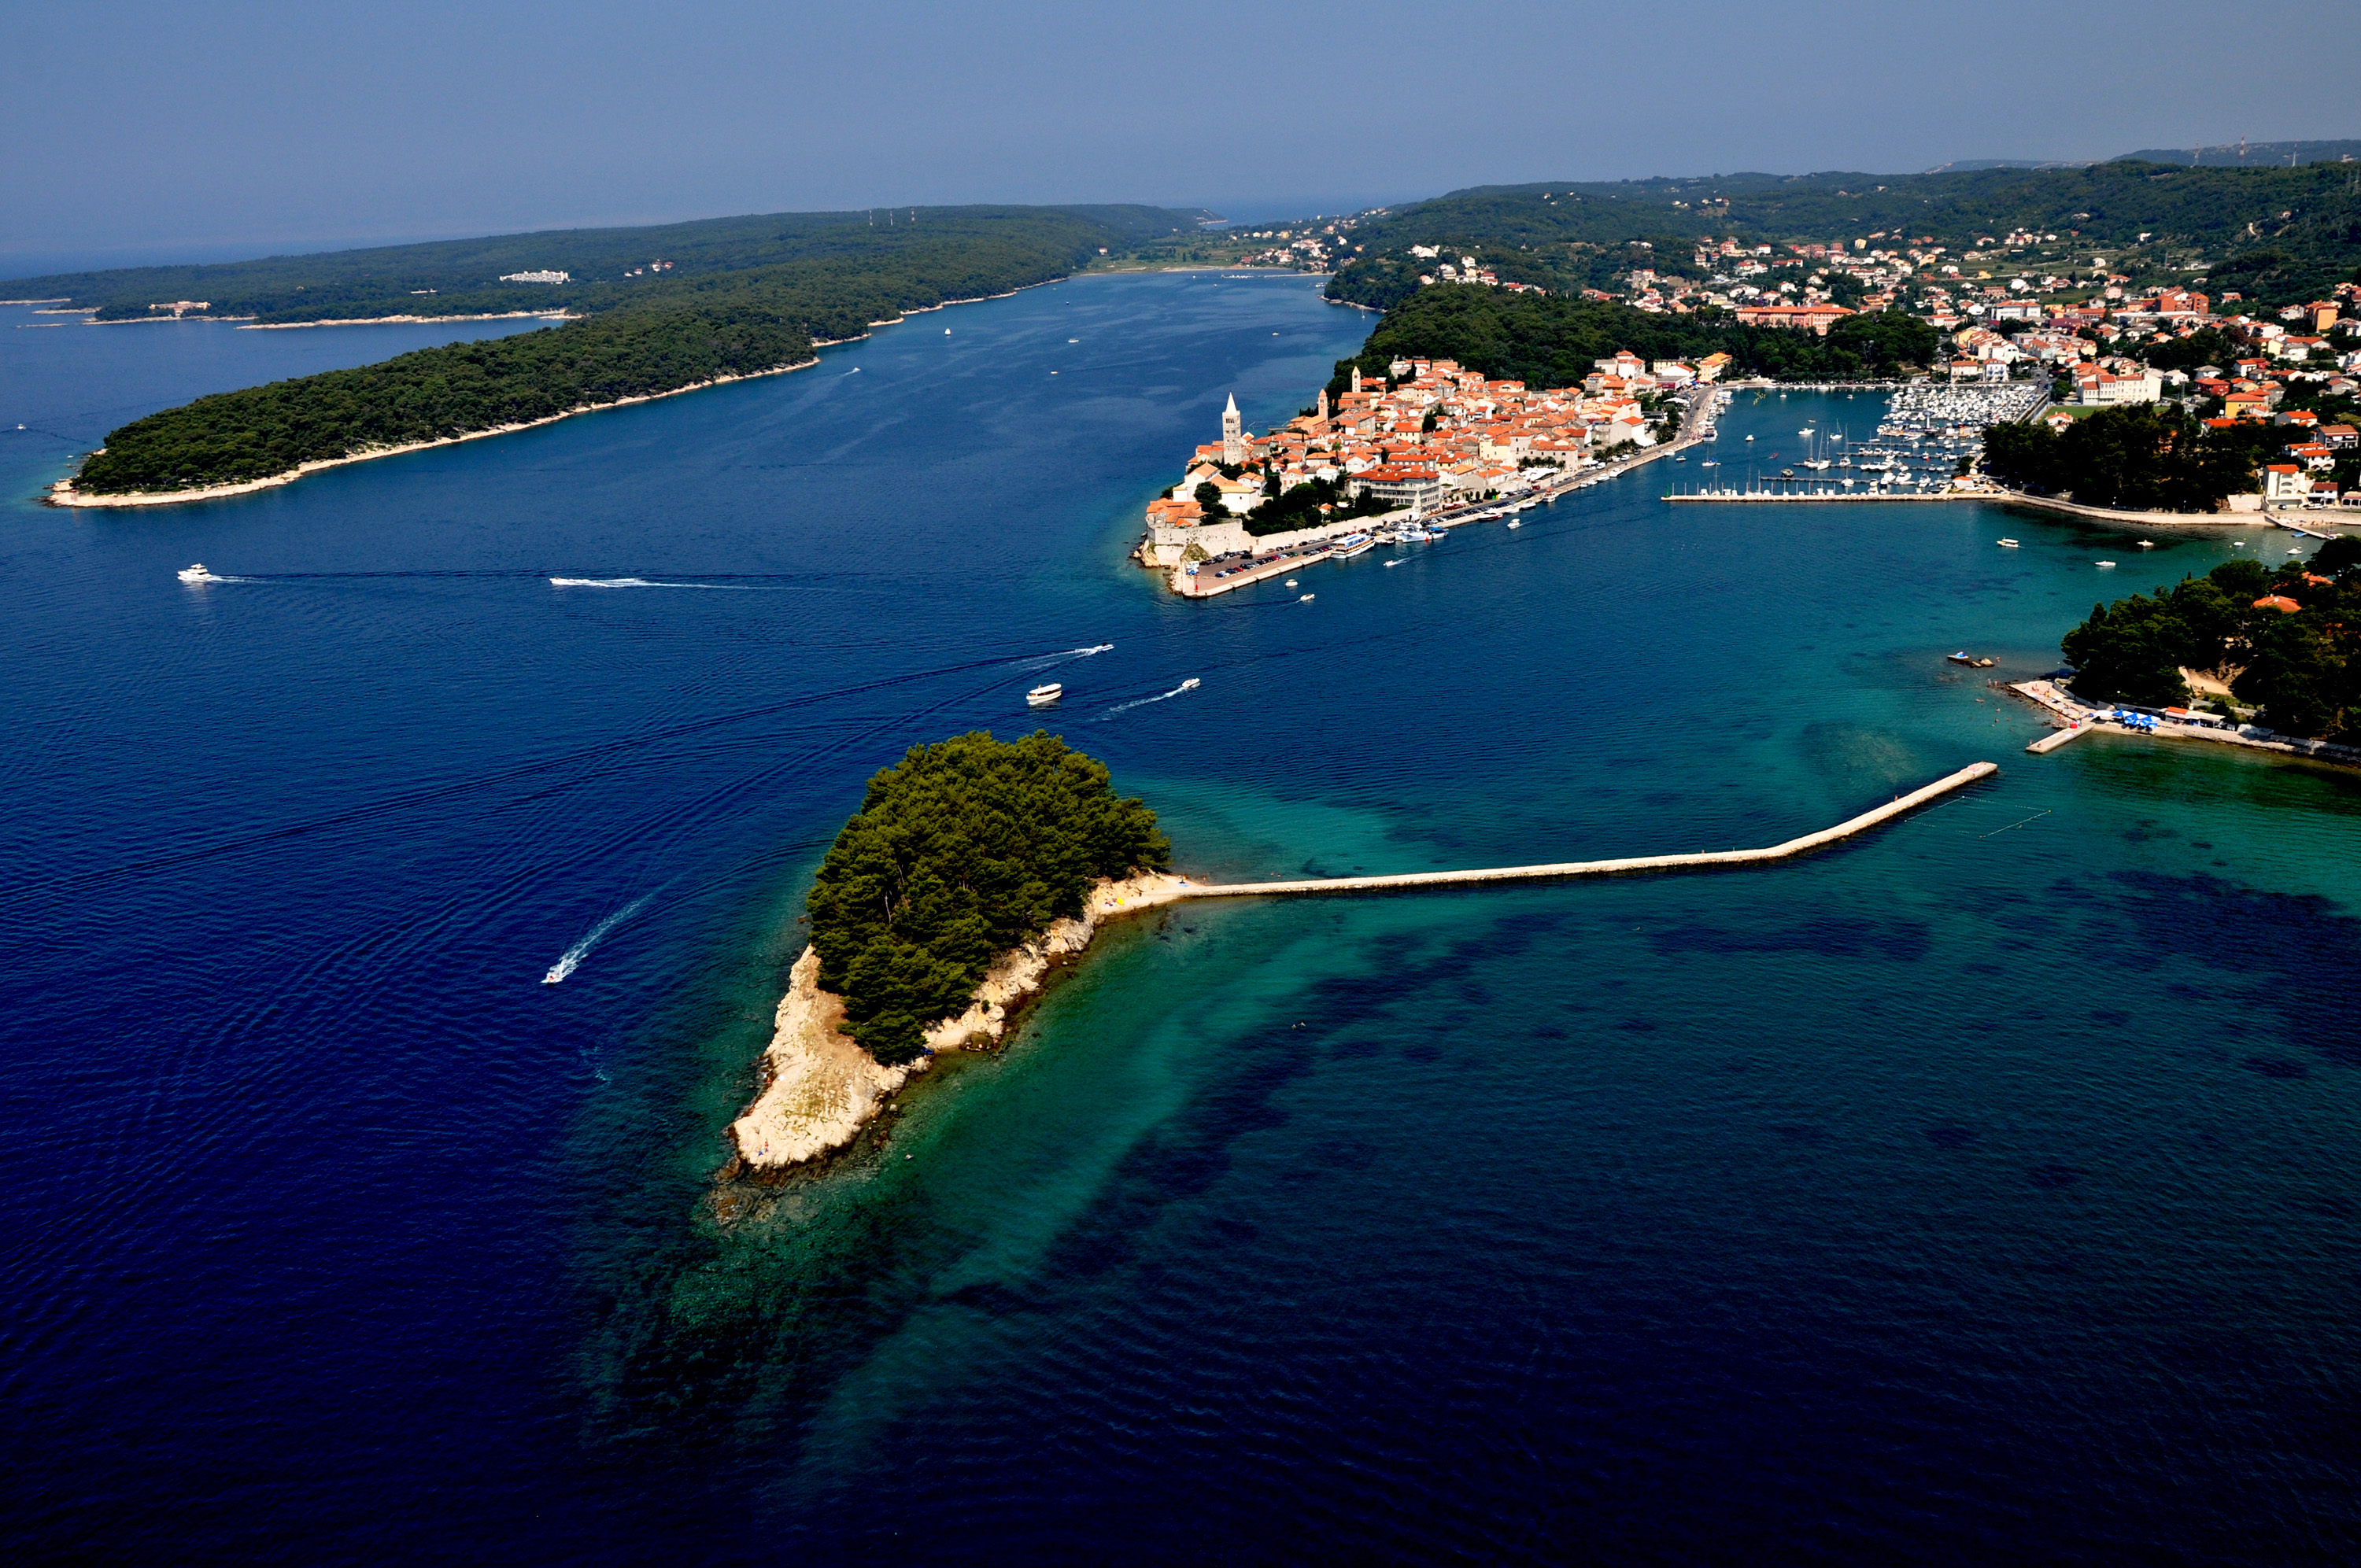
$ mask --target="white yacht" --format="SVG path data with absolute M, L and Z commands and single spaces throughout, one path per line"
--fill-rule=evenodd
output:
M 2003 537 L 1996 542 L 2000 547 L 2008 548 L 2020 548 L 2020 542 L 2013 538 Z
M 196 563 L 178 572 L 178 579 L 182 583 L 200 584 L 222 580 L 216 576 L 202 563 Z
M 1027 695 L 1027 700 L 1029 707 L 1039 707 L 1054 705 L 1062 697 L 1062 685 L 1052 683 L 1032 688 Z

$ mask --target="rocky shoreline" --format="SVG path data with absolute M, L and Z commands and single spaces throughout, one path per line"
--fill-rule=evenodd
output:
M 895 1091 L 930 1065 L 934 1054 L 964 1047 L 986 1049 L 999 1043 L 1025 1003 L 1039 992 L 1058 961 L 1080 955 L 1106 920 L 1171 902 L 1187 883 L 1169 874 L 1150 873 L 1096 884 L 1081 916 L 1053 923 L 1037 940 L 1003 956 L 981 981 L 967 1010 L 926 1030 L 928 1055 L 907 1066 L 884 1067 L 842 1031 L 842 999 L 818 987 L 818 955 L 807 947 L 790 970 L 790 985 L 774 1014 L 774 1033 L 760 1061 L 756 1097 L 727 1131 L 731 1151 L 719 1179 L 767 1179 L 851 1145 Z

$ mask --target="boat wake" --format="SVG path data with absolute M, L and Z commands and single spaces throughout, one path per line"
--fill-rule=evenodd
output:
M 601 579 L 551 576 L 548 580 L 552 586 L 562 587 L 584 587 L 607 589 L 642 588 L 701 589 L 714 591 L 759 591 L 755 585 L 680 582 L 629 577 Z
M 643 906 L 649 900 L 644 894 L 623 908 L 601 919 L 581 938 L 566 951 L 558 961 L 546 971 L 542 983 L 551 985 L 561 983 L 574 972 L 595 947 L 610 932 Z
M 1028 672 L 1047 669 L 1072 660 L 1093 656 L 1112 650 L 1115 644 L 1104 643 L 1062 651 L 1049 654 L 1037 655 L 1012 661 L 1014 667 Z
M 1101 717 L 1101 722 L 1136 707 L 1160 702 L 1177 696 L 1198 687 L 1202 684 L 1197 677 L 1190 677 L 1170 690 L 1155 696 L 1136 699 L 1109 707 Z

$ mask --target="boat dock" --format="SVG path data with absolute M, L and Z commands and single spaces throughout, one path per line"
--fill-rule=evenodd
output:
M 1334 552 L 1326 548 L 1300 554 L 1277 557 L 1239 565 L 1220 576 L 1191 575 L 1177 570 L 1172 576 L 1182 585 L 1178 591 L 1186 598 L 1213 597 L 1332 559 Z
M 1801 856 L 1875 828 L 1942 796 L 1999 772 L 1995 763 L 1980 761 L 1925 786 L 1830 828 L 1772 847 L 1471 870 L 1233 884 L 1186 885 L 1171 888 L 1168 896 L 1184 899 L 1322 894 L 1367 893 L 1496 883 L 1637 874 L 1765 864 Z
M 1985 493 L 1971 491 L 1915 492 L 1849 491 L 1820 492 L 1749 491 L 1731 490 L 1664 494 L 1663 501 L 1677 503 L 1807 503 L 1816 505 L 1847 502 L 1940 502 L 1998 499 Z
M 2169 710 L 2160 720 L 2152 710 L 2085 707 L 2046 679 L 2007 684 L 2004 688 L 2037 705 L 2062 727 L 2027 745 L 2028 752 L 2047 753 L 2094 730 L 2152 739 L 2207 740 L 2324 762 L 2349 764 L 2361 763 L 2361 749 L 2312 740 L 2282 736 L 2253 726 L 2191 722 L 2174 716 L 2180 710 Z

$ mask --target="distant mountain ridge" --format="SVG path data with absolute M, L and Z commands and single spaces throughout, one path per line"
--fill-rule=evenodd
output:
M 2267 165 L 2289 166 L 2291 159 L 2296 164 L 2361 160 L 2361 139 L 2344 139 L 2239 143 L 2171 148 L 2148 148 L 2124 155 L 2115 161 L 2132 160 L 2204 167 L 2252 167 Z

